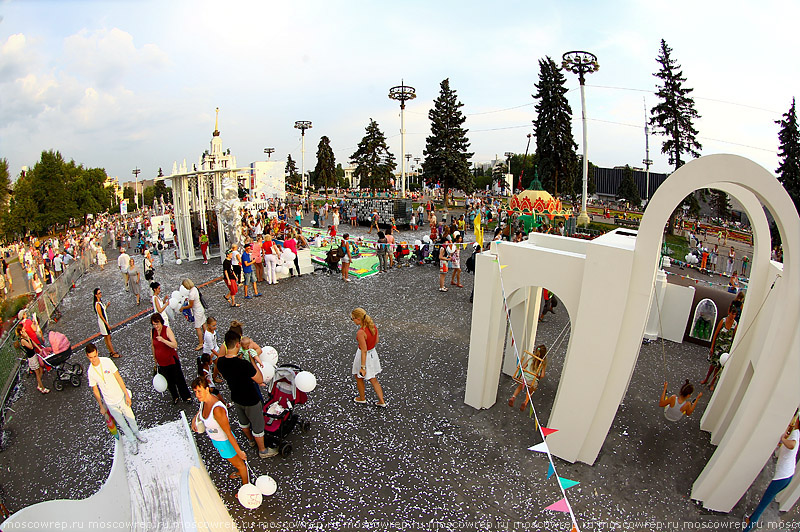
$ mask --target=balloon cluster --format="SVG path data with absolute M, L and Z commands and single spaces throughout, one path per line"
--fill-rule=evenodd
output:
M 694 265 L 699 264 L 699 260 L 697 256 L 692 254 L 688 254 L 683 258 L 685 258 L 685 262 L 688 264 Z

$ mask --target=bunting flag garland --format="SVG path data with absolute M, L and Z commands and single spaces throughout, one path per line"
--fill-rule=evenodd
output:
M 571 510 L 567 501 L 566 498 L 562 498 L 562 499 L 546 507 L 545 510 L 547 510 L 572 514 Z M 572 529 L 577 529 L 574 525 Z
M 537 414 L 534 407 L 530 389 L 526 380 L 512 324 L 510 311 L 503 281 L 502 271 L 503 267 L 499 259 L 499 247 L 498 253 L 494 261 L 498 266 L 499 279 L 504 309 L 509 328 L 509 333 L 518 368 L 531 410 L 532 416 L 535 421 L 535 426 L 542 436 L 542 442 L 529 448 L 529 450 L 546 454 L 549 462 L 547 477 L 554 476 L 559 480 L 559 488 L 562 493 L 563 498 L 544 509 L 569 514 L 573 525 L 572 530 L 579 532 L 576 519 L 566 495 L 566 489 L 576 484 L 570 484 L 574 482 L 568 479 L 562 479 L 568 482 L 563 482 L 556 472 L 554 459 L 546 443 L 546 437 L 559 430 L 542 426 L 539 422 Z
M 561 485 L 561 487 L 565 490 L 575 486 L 576 485 L 580 484 L 580 482 L 569 479 L 563 478 L 564 477 L 559 477 L 559 481 Z

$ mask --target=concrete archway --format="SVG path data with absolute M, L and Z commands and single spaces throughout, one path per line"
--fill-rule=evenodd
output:
M 560 431 L 547 438 L 551 452 L 566 460 L 594 463 L 625 393 L 636 362 L 653 295 L 663 229 L 672 211 L 688 194 L 703 187 L 723 190 L 742 202 L 753 225 L 755 246 L 747 308 L 741 321 L 732 356 L 700 425 L 719 447 L 694 484 L 691 495 L 712 510 L 729 512 L 757 475 L 774 449 L 775 439 L 785 427 L 800 402 L 800 335 L 797 325 L 800 320 L 800 271 L 795 264 L 800 250 L 800 219 L 787 193 L 771 173 L 746 158 L 730 155 L 714 155 L 691 161 L 669 177 L 652 198 L 638 232 L 618 230 L 590 242 L 535 234 L 523 244 L 496 243 L 476 261 L 476 286 L 465 403 L 484 409 L 495 403 L 506 321 L 499 286 L 501 272 L 495 260 L 505 267 L 501 274 L 507 295 L 524 286 L 545 285 L 556 291 L 573 317 L 573 330 L 549 424 Z M 768 227 L 761 203 L 775 216 L 784 244 L 784 265 L 769 262 Z

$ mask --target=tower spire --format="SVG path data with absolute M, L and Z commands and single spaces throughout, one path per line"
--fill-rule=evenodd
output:
M 213 133 L 213 136 L 219 136 L 218 123 L 219 108 L 217 106 L 216 110 L 215 129 Z

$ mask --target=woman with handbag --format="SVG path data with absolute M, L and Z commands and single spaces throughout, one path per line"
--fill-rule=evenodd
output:
M 154 313 L 151 317 L 152 330 L 151 334 L 152 340 L 152 351 L 156 365 L 156 371 L 165 377 L 174 404 L 178 403 L 180 399 L 190 403 L 190 393 L 183 374 L 177 352 L 177 342 L 173 332 L 170 328 L 164 325 L 164 320 L 160 314 Z

